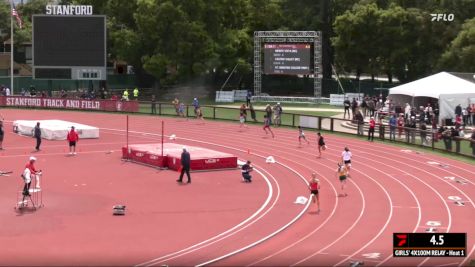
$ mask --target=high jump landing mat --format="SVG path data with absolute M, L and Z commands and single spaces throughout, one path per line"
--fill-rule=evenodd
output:
M 181 155 L 184 145 L 173 143 L 163 143 L 163 158 L 162 155 L 161 146 L 160 142 L 155 144 L 137 144 L 129 145 L 128 150 L 126 146 L 122 148 L 123 159 L 128 159 L 134 162 L 140 163 L 157 167 L 166 167 L 170 169 L 178 171 L 181 165 Z M 194 171 L 199 170 L 211 170 L 222 169 L 237 168 L 237 156 L 230 154 L 200 147 L 186 146 L 187 150 L 190 154 L 191 160 L 191 164 L 190 168 Z
M 43 139 L 54 140 L 66 140 L 69 131 L 73 125 L 78 133 L 80 139 L 99 138 L 99 128 L 91 126 L 67 121 L 59 120 L 15 120 L 13 123 L 13 132 L 23 135 L 29 136 L 33 136 L 33 130 L 37 122 L 40 122 L 41 135 Z

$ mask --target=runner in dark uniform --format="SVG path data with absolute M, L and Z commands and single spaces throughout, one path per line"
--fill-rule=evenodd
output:
M 321 150 L 325 150 L 326 148 L 326 147 L 325 143 L 324 138 L 321 134 L 320 132 L 317 133 L 318 143 L 318 148 L 319 156 L 317 157 L 321 157 Z

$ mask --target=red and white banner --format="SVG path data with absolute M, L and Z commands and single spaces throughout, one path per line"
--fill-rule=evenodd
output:
M 136 101 L 105 100 L 92 100 L 78 99 L 56 98 L 23 97 L 17 96 L 0 96 L 0 106 L 9 107 L 28 107 L 45 108 L 68 109 L 90 110 L 107 111 L 114 111 L 137 112 L 139 111 L 139 103 Z

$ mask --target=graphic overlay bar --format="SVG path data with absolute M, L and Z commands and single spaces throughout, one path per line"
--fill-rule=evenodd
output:
M 466 257 L 466 247 L 467 241 L 466 233 L 393 233 L 393 256 L 396 257 Z

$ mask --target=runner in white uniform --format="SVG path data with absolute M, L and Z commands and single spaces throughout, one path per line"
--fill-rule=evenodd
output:
M 302 126 L 298 126 L 299 134 L 298 141 L 299 139 L 299 145 L 301 145 L 301 139 L 303 139 L 308 143 L 306 144 L 310 144 L 310 143 L 306 138 L 302 128 L 300 127 Z
M 342 161 L 345 165 L 348 173 L 347 175 L 349 178 L 350 174 L 351 162 L 352 154 L 349 149 L 348 147 L 345 147 L 343 152 L 342 153 Z

